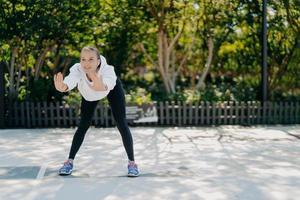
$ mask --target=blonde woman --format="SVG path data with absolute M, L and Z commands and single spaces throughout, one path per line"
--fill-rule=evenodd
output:
M 107 97 L 118 129 L 122 137 L 122 141 L 126 151 L 128 159 L 128 177 L 135 177 L 139 176 L 139 171 L 134 159 L 133 139 L 126 120 L 125 105 L 125 97 L 121 82 L 116 75 L 113 66 L 107 64 L 106 60 L 95 47 L 88 47 L 90 46 L 82 48 L 80 56 L 80 62 L 71 67 L 69 75 L 64 78 L 61 73 L 56 74 L 54 77 L 55 88 L 61 92 L 66 92 L 71 90 L 77 86 L 82 97 L 80 123 L 74 135 L 68 159 L 64 162 L 63 166 L 59 169 L 59 175 L 71 175 L 73 168 L 73 161 L 84 139 L 86 133 L 91 123 L 93 115 L 97 105 L 98 101 L 106 97 Z

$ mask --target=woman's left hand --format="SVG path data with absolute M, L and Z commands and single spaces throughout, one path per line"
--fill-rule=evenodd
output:
M 90 72 L 89 71 L 88 76 L 92 81 L 93 85 L 90 85 L 91 88 L 97 91 L 105 91 L 107 90 L 107 86 L 103 83 L 101 74 L 100 77 L 98 77 L 96 72 Z

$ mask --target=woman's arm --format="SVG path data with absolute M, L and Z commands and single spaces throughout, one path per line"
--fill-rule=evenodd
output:
M 69 91 L 75 88 L 77 85 L 80 79 L 80 73 L 79 68 L 80 64 L 78 63 L 74 65 L 70 68 L 70 72 L 69 75 L 64 78 L 63 83 L 67 85 L 67 87 L 68 87 L 66 91 Z
M 110 65 L 107 65 L 105 69 L 104 67 L 102 74 L 103 72 L 102 80 L 103 78 L 103 82 L 106 86 L 107 85 L 108 90 L 112 90 L 115 87 L 116 83 L 117 77 L 114 70 L 114 67 Z

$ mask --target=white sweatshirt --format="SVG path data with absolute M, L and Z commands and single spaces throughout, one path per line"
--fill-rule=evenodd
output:
M 102 79 L 104 84 L 108 87 L 106 91 L 98 91 L 94 90 L 90 87 L 93 83 L 88 80 L 86 74 L 79 63 L 74 64 L 70 69 L 70 71 L 69 75 L 65 77 L 63 82 L 68 86 L 68 91 L 72 90 L 73 89 L 77 86 L 80 93 L 86 101 L 94 101 L 99 100 L 104 98 L 108 95 L 109 91 L 113 89 L 116 83 L 117 76 L 116 75 L 113 66 L 107 64 L 105 57 L 101 56 L 100 55 L 101 65 L 100 63 L 100 68 L 97 73 L 98 76 L 102 75 Z

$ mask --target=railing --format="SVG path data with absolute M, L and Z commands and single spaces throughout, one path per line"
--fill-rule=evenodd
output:
M 131 125 L 140 125 L 145 126 L 149 125 L 164 126 L 195 126 L 218 125 L 245 125 L 268 124 L 296 124 L 300 123 L 300 106 L 299 102 L 267 102 L 263 103 L 255 101 L 243 102 L 200 102 L 187 104 L 183 102 L 156 102 L 155 105 L 159 122 L 143 123 L 136 124 L 130 121 Z M 65 105 L 60 102 L 23 102 L 19 103 L 15 102 L 5 106 L 5 127 L 10 128 L 27 127 L 25 128 L 46 127 L 76 127 L 80 120 L 78 107 Z M 92 125 L 98 127 L 107 127 L 114 126 L 115 123 L 109 106 L 99 103 L 93 118 Z

